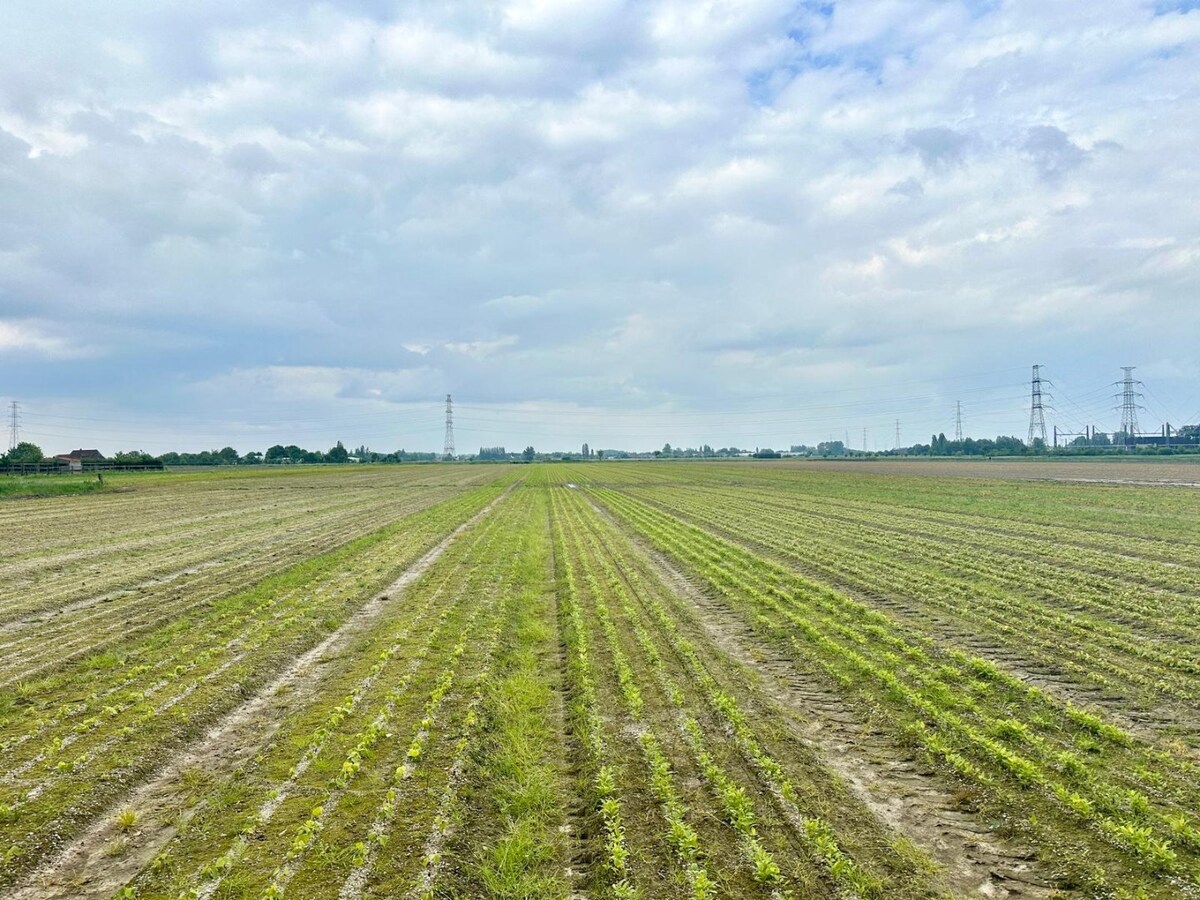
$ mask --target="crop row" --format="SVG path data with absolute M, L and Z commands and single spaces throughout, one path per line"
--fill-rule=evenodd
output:
M 452 493 L 434 489 L 408 492 L 401 503 L 376 500 L 364 507 L 311 513 L 284 527 L 251 523 L 247 534 L 239 524 L 234 533 L 216 541 L 190 544 L 186 561 L 158 555 L 140 569 L 118 550 L 86 573 L 66 574 L 54 568 L 21 592 L 43 606 L 53 605 L 58 612 L 48 622 L 28 617 L 4 626 L 0 641 L 4 661 L 0 665 L 0 683 L 28 679 L 70 659 L 98 653 L 114 640 L 149 630 L 203 604 L 218 600 L 243 586 L 283 570 L 313 556 L 320 555 L 450 497 Z
M 457 491 L 489 481 L 496 475 L 480 471 L 434 472 L 422 467 L 393 467 L 340 473 L 311 470 L 247 478 L 244 472 L 227 470 L 204 477 L 131 477 L 116 491 L 76 497 L 50 498 L 37 501 L 35 516 L 27 503 L 0 503 L 0 526 L 11 539 L 12 560 L 23 564 L 38 559 L 47 563 L 106 555 L 111 549 L 163 538 L 208 524 L 234 526 L 245 516 L 275 510 L 282 518 L 298 511 L 320 512 L 349 500 L 365 505 L 382 495 L 399 502 L 408 492 L 432 490 Z
M 745 487 L 692 489 L 685 492 L 647 491 L 661 496 L 669 492 L 673 499 L 699 502 L 710 507 L 732 501 L 793 517 L 797 525 L 827 530 L 834 524 L 840 536 L 857 541 L 884 541 L 894 549 L 899 538 L 906 553 L 941 556 L 946 568 L 982 574 L 998 585 L 1028 589 L 1032 584 L 1050 601 L 1087 591 L 1086 602 L 1101 611 L 1122 613 L 1126 602 L 1121 593 L 1136 592 L 1152 624 L 1165 617 L 1193 623 L 1200 581 L 1188 548 L 1173 546 L 1166 558 L 1144 558 L 1114 540 L 1111 547 L 1077 547 L 1054 532 L 1037 536 L 1018 532 L 981 532 L 967 518 L 957 521 L 946 515 L 929 518 L 912 510 L 876 508 L 866 503 L 834 503 L 793 491 L 780 493 Z
M 439 800 L 438 814 L 422 851 L 427 863 L 413 895 L 566 898 L 571 894 L 570 848 L 579 836 L 567 820 L 573 802 L 567 771 L 566 711 L 560 701 L 565 679 L 556 616 L 547 501 L 544 492 L 523 490 L 531 505 L 516 530 L 522 534 L 521 550 L 513 571 L 510 585 L 512 614 L 488 678 L 481 679 L 468 715 L 478 710 L 478 731 L 471 742 L 461 745 L 450 768 L 450 781 Z
M 848 470 L 823 470 L 818 466 L 799 467 L 718 463 L 696 466 L 647 467 L 637 466 L 577 468 L 555 476 L 622 490 L 666 485 L 682 491 L 713 486 L 735 487 L 740 490 L 768 492 L 778 498 L 799 496 L 865 509 L 886 508 L 918 519 L 927 516 L 964 519 L 983 532 L 992 529 L 1038 532 L 1052 538 L 1061 534 L 1067 543 L 1080 542 L 1134 555 L 1162 556 L 1169 560 L 1177 554 L 1195 554 L 1200 542 L 1196 492 L 1127 485 L 1021 482 L 955 477 L 941 478 L 918 464 L 909 475 L 895 471 L 885 474 L 871 464 Z
M 822 873 L 842 896 L 894 896 L 901 890 L 897 883 L 884 888 L 877 877 L 867 873 L 840 845 L 835 828 L 812 807 L 801 811 L 801 804 L 823 789 L 808 784 L 801 793 L 783 766 L 769 751 L 732 690 L 727 690 L 709 670 L 695 644 L 681 633 L 678 616 L 683 612 L 680 606 L 668 607 L 666 598 L 679 599 L 662 585 L 661 579 L 637 564 L 638 551 L 618 532 L 585 509 L 583 517 L 589 527 L 585 539 L 594 558 L 603 559 L 609 588 L 627 618 L 660 686 L 676 708 L 677 716 L 690 744 L 699 753 L 703 742 L 695 708 L 705 706 L 757 777 L 756 788 L 772 798 L 817 871 Z M 721 799 L 735 798 L 737 809 L 745 808 L 738 792 L 708 761 L 698 757 L 705 774 L 721 793 Z M 664 653 L 677 661 L 681 681 L 669 675 Z M 751 844 L 750 856 L 765 865 L 766 856 Z M 732 818 L 738 810 L 726 809 Z M 707 659 L 721 658 L 709 653 Z
M 499 612 L 488 578 L 506 559 L 502 516 L 488 516 L 455 542 L 429 571 L 388 603 L 396 609 L 339 655 L 340 665 L 321 682 L 311 700 L 282 722 L 272 740 L 243 770 L 228 778 L 221 801 L 193 818 L 150 868 L 129 885 L 137 897 L 212 895 L 224 884 L 237 891 L 284 897 L 300 882 L 307 894 L 315 883 L 367 881 L 374 849 L 387 842 L 388 812 L 407 808 L 417 767 L 428 757 L 444 704 L 460 678 L 460 667 L 479 650 L 469 644 L 489 635 Z M 331 859 L 331 845 L 344 849 Z
M 879 887 L 840 847 L 831 827 L 817 816 L 806 816 L 797 809 L 795 792 L 780 763 L 765 750 L 734 697 L 724 692 L 700 661 L 692 645 L 679 635 L 676 625 L 661 603 L 627 581 L 631 567 L 612 549 L 620 538 L 610 530 L 603 531 L 594 513 L 574 499 L 563 504 L 571 510 L 577 531 L 583 535 L 585 559 L 597 570 L 589 579 L 595 597 L 614 597 L 658 686 L 673 708 L 675 721 L 696 764 L 734 831 L 755 881 L 782 892 L 789 880 L 759 836 L 752 794 L 772 797 L 804 848 L 813 869 L 822 872 L 839 894 L 848 897 L 879 896 Z M 735 748 L 757 777 L 747 791 L 706 748 L 707 737 L 696 715 L 704 705 L 719 724 L 718 739 L 722 746 L 730 735 Z M 681 673 L 688 681 L 687 690 L 668 670 L 659 638 L 647 628 L 647 618 L 657 626 L 671 652 L 682 660 Z M 601 625 L 609 642 L 618 641 L 617 630 L 602 598 L 596 605 Z M 702 688 L 695 697 L 691 685 Z
M 1051 845 L 1055 835 L 1038 828 L 1039 817 L 1058 819 L 1092 842 L 1099 870 L 1118 877 L 1130 864 L 1169 884 L 1200 880 L 1196 865 L 1200 844 L 1192 792 L 1185 779 L 1172 774 L 1174 762 L 1139 744 L 1116 727 L 1080 709 L 1059 703 L 980 659 L 959 651 L 940 649 L 892 619 L 729 542 L 613 490 L 597 490 L 596 496 L 660 548 L 694 569 L 765 638 L 804 659 L 815 661 L 840 688 L 886 710 L 891 726 L 968 780 L 1028 813 L 1026 826 Z M 1095 867 L 1079 878 L 1102 878 Z
M 15 826 L 2 877 L 9 878 L 53 849 L 55 843 L 85 825 L 124 784 L 155 768 L 166 755 L 193 738 L 294 658 L 333 630 L 437 540 L 495 495 L 496 488 L 485 488 L 366 536 L 176 621 L 139 640 L 115 647 L 102 666 L 82 666 L 57 673 L 29 696 L 37 705 L 18 712 L 3 730 L 9 774 L 0 784 L 0 798 Z
M 788 773 L 753 726 L 732 691 L 725 690 L 701 660 L 694 646 L 678 630 L 675 609 L 667 609 L 665 597 L 674 596 L 657 577 L 641 578 L 648 570 L 641 554 L 572 490 L 554 497 L 561 570 L 572 610 L 583 602 L 614 683 L 615 694 L 629 723 L 621 730 L 635 734 L 666 833 L 659 838 L 671 847 L 689 895 L 740 894 L 827 896 L 925 896 L 929 889 L 926 875 L 887 852 L 888 840 L 878 823 L 858 821 L 857 846 L 871 845 L 870 857 L 887 856 L 888 875 L 868 874 L 845 848 L 835 828 L 814 809 L 800 809 L 813 795 L 810 766 Z M 683 785 L 698 777 L 707 790 L 694 797 Z M 804 790 L 795 789 L 792 778 L 803 771 Z M 723 826 L 714 831 L 713 815 Z
M 359 577 L 380 566 L 389 569 L 416 556 L 446 531 L 448 522 L 471 513 L 481 498 L 463 498 L 387 531 L 359 539 L 339 553 L 305 562 L 279 577 L 269 579 L 209 610 L 198 621 L 180 620 L 141 644 L 128 644 L 77 671 L 68 671 L 26 689 L 41 702 L 21 709 L 6 724 L 3 747 L 9 764 L 14 766 L 5 777 L 10 780 L 14 771 L 28 772 L 29 762 L 19 765 L 23 755 L 39 760 L 56 756 L 87 734 L 102 733 L 129 708 L 151 704 L 159 715 L 180 698 L 180 687 L 185 691 L 251 654 L 256 654 L 298 623 L 297 613 L 311 617 L 319 613 L 312 602 L 324 600 L 334 584 L 345 581 L 346 573 L 339 568 L 353 559 L 360 568 Z M 86 690 L 85 699 L 54 707 L 56 690 L 73 697 Z M 399 561 L 392 541 L 401 533 L 410 544 Z M 21 746 L 35 736 L 42 745 Z M 363 584 L 379 576 L 372 573 Z M 38 712 L 52 709 L 50 716 Z
M 1112 609 L 1107 618 L 1087 608 L 1087 594 L 1080 590 L 1073 602 L 1048 603 L 1033 591 L 995 588 L 980 572 L 985 564 L 973 564 L 971 572 L 955 574 L 952 561 L 942 564 L 936 546 L 923 552 L 919 542 L 893 535 L 857 542 L 849 528 L 832 533 L 815 518 L 809 522 L 796 515 L 774 513 L 762 503 L 752 505 L 732 497 L 708 505 L 677 500 L 679 512 L 731 535 L 744 537 L 817 574 L 873 597 L 906 599 L 909 608 L 936 611 L 948 622 L 973 624 L 978 635 L 1004 639 L 1025 650 L 1040 648 L 1043 658 L 1072 672 L 1081 682 L 1129 689 L 1191 701 L 1200 697 L 1200 663 L 1191 647 L 1173 648 L 1156 634 L 1143 634 L 1116 620 L 1120 610 Z M 1125 606 L 1132 612 L 1139 603 L 1133 598 Z M 1097 603 L 1108 607 L 1112 600 L 1104 599 Z
M 13 554 L 5 564 L 8 576 L 0 587 L 0 621 L 52 608 L 58 616 L 74 602 L 124 599 L 143 586 L 156 587 L 162 579 L 178 578 L 215 557 L 239 559 L 248 554 L 287 554 L 291 542 L 326 541 L 325 531 L 339 532 L 343 523 L 353 522 L 360 532 L 375 529 L 395 519 L 397 511 L 410 511 L 465 489 L 465 485 L 421 484 L 408 472 L 402 477 L 377 478 L 356 488 L 346 484 L 335 491 L 296 490 L 263 492 L 195 490 L 181 484 L 175 494 L 162 497 L 170 503 L 158 509 L 151 498 L 109 499 L 109 508 L 97 508 L 93 521 L 80 512 L 64 527 L 46 521 L 46 513 L 30 518 L 12 536 L 18 544 L 24 531 L 46 532 L 46 546 L 37 554 Z M 131 519 L 123 523 L 118 503 L 127 504 Z
M 985 482 L 941 481 L 925 477 L 892 478 L 869 475 L 853 479 L 791 473 L 782 478 L 768 470 L 735 473 L 718 468 L 666 481 L 690 490 L 731 492 L 829 513 L 832 518 L 857 519 L 875 517 L 902 527 L 906 521 L 920 523 L 921 533 L 985 537 L 990 545 L 993 538 L 1067 549 L 1078 560 L 1090 559 L 1106 572 L 1127 562 L 1200 564 L 1200 548 L 1189 536 L 1191 511 L 1187 496 L 1165 494 L 1160 490 L 1117 488 L 1114 493 L 1092 487 L 1049 485 L 1023 485 L 1021 490 Z M 1116 501 L 1110 505 L 1095 506 L 1097 499 Z M 1076 516 L 1088 516 L 1089 524 L 1083 527 Z

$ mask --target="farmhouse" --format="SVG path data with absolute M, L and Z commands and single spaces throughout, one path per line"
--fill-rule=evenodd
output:
M 105 457 L 96 449 L 78 449 L 68 453 L 55 456 L 56 461 L 66 464 L 72 472 L 81 472 L 85 462 L 96 462 L 103 461 Z

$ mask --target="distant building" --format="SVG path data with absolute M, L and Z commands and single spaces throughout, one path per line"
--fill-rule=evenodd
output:
M 66 454 L 57 455 L 54 460 L 66 464 L 71 472 L 81 472 L 85 462 L 99 462 L 104 460 L 103 455 L 96 449 L 78 449 Z

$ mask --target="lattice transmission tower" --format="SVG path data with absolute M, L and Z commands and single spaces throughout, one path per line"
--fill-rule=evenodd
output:
M 15 448 L 19 441 L 19 401 L 13 400 L 10 405 L 10 417 L 9 440 L 8 449 L 11 450 Z
M 961 401 L 956 401 L 955 435 L 955 441 L 961 442 L 963 440 L 962 421 L 962 412 Z
M 1033 447 L 1035 439 L 1040 439 L 1044 447 L 1047 440 L 1047 435 L 1044 412 L 1047 407 L 1046 400 L 1051 399 L 1049 394 L 1044 390 L 1044 386 L 1053 383 L 1040 376 L 1040 365 L 1033 365 L 1032 370 L 1031 399 L 1031 408 L 1027 442 L 1027 446 Z
M 455 446 L 453 424 L 452 397 L 447 393 L 445 401 L 445 432 L 443 452 L 443 460 L 451 460 L 455 455 Z
M 1144 395 L 1135 389 L 1143 383 L 1133 378 L 1134 366 L 1123 366 L 1124 377 L 1121 381 L 1114 384 L 1122 389 L 1120 394 L 1121 404 L 1121 423 L 1120 430 L 1123 434 L 1123 443 L 1126 447 L 1135 439 L 1139 429 L 1138 410 L 1143 408 L 1137 403 Z

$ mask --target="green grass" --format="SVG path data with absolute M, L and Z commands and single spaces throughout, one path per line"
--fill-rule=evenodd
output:
M 95 475 L 56 475 L 12 475 L 0 476 L 0 499 L 11 499 L 91 493 L 112 488 L 108 482 L 102 484 Z
M 516 572 L 519 593 L 514 599 L 514 618 L 500 648 L 497 669 L 483 697 L 482 736 L 466 791 L 466 819 L 456 851 L 465 864 L 453 877 L 465 894 L 509 898 L 541 898 L 566 897 L 570 887 L 565 874 L 567 849 L 561 826 L 565 822 L 568 787 L 563 765 L 562 722 L 554 715 L 556 690 L 560 689 L 556 667 L 557 638 L 549 561 L 544 498 L 537 494 L 536 514 L 525 521 L 524 538 L 527 551 Z

